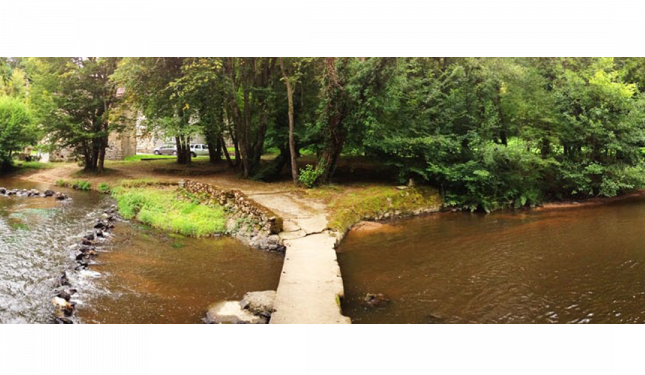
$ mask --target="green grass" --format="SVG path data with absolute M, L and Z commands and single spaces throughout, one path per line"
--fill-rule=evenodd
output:
M 133 188 L 140 187 L 153 186 L 158 183 L 158 180 L 153 178 L 141 178 L 143 179 L 124 180 L 120 181 L 120 186 L 126 188 Z
M 159 229 L 188 236 L 202 237 L 225 232 L 226 217 L 222 208 L 218 207 L 210 207 L 178 199 L 176 191 L 169 189 L 137 188 L 118 188 L 113 190 L 113 196 L 117 199 L 119 211 L 125 219 L 134 219 Z
M 16 163 L 16 167 L 27 169 L 49 169 L 54 168 L 57 166 L 55 164 L 51 163 L 45 163 L 37 161 L 25 162 L 27 161 L 23 162 L 20 162 Z
M 60 187 L 64 187 L 71 188 L 78 190 L 87 191 L 91 190 L 91 184 L 89 181 L 83 180 L 68 181 L 63 179 L 58 179 L 60 180 L 57 180 L 55 185 Z
M 397 211 L 401 214 L 410 213 L 419 209 L 440 208 L 442 202 L 441 197 L 436 189 L 425 187 L 419 187 L 399 190 L 391 186 L 371 186 L 354 192 L 335 197 L 329 207 L 329 227 L 343 233 L 360 221 L 366 218 L 373 218 L 387 212 L 392 213 Z M 323 188 L 309 190 L 310 195 L 322 198 L 329 194 L 333 195 L 337 194 L 337 189 L 332 186 Z
M 146 155 L 133 155 L 125 158 L 124 161 L 129 162 L 135 162 L 140 161 L 143 159 L 174 159 L 178 158 L 176 156 L 166 155 L 144 154 Z
M 104 182 L 102 182 L 97 186 L 97 190 L 101 193 L 103 194 L 107 194 L 111 193 L 111 189 L 110 185 Z
M 120 162 L 137 162 L 141 161 L 145 159 L 152 159 L 156 160 L 171 159 L 176 160 L 178 156 L 166 155 L 144 154 L 139 155 L 134 155 L 127 157 Z M 209 158 L 209 155 L 201 155 L 192 158 L 192 160 Z M 120 161 L 115 161 L 118 162 Z
M 91 183 L 85 180 L 77 180 L 70 186 L 74 189 L 86 191 L 89 191 L 91 188 Z
M 0 171 L 1 172 L 5 172 L 9 175 L 18 175 L 31 172 L 38 170 L 55 168 L 57 164 L 49 163 L 45 163 L 37 161 L 25 162 L 27 161 L 14 161 L 14 163 L 5 170 Z

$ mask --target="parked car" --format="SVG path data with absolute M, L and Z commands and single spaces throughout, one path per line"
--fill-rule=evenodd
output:
M 191 155 L 194 159 L 194 157 L 208 155 L 209 153 L 207 144 L 191 144 L 190 147 Z M 168 144 L 154 149 L 154 154 L 159 155 L 177 155 L 177 150 L 176 145 Z
M 157 155 L 177 155 L 176 146 L 177 145 L 166 144 L 154 149 L 154 154 Z
M 191 144 L 190 146 L 192 157 L 202 156 L 206 156 L 209 155 L 209 151 L 208 146 L 207 144 Z

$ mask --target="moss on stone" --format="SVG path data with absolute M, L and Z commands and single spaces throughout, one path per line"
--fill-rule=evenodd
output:
M 378 220 L 440 210 L 442 199 L 437 190 L 429 187 L 416 187 L 400 190 L 392 186 L 372 186 L 338 195 L 329 205 L 329 213 L 328 217 L 329 227 L 342 233 L 346 232 L 355 224 L 362 220 Z

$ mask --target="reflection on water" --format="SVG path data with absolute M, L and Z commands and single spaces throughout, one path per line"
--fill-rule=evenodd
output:
M 282 264 L 282 255 L 255 250 L 231 238 L 209 239 L 195 239 L 161 233 L 145 226 L 120 221 L 112 232 L 109 240 L 99 247 L 100 255 L 88 271 L 70 273 L 71 284 L 80 291 L 74 298 L 77 304 L 76 322 L 97 323 L 199 323 L 208 305 L 222 299 L 239 299 L 247 291 L 276 289 Z M 93 193 L 69 191 L 73 199 L 62 203 L 53 199 L 18 197 L 0 197 L 0 323 L 49 323 L 53 310 L 50 302 L 55 282 L 62 272 L 74 266 L 74 250 L 84 234 L 90 232 L 96 219 L 104 209 L 113 203 L 108 197 Z M 0 186 L 44 190 L 51 187 L 12 179 L 0 179 Z
M 96 284 L 99 290 L 92 296 L 83 301 L 83 306 L 79 308 L 79 316 L 83 322 L 100 323 L 200 323 L 209 304 L 221 300 L 239 300 L 248 291 L 276 289 L 283 260 L 282 254 L 265 252 L 251 248 L 232 238 L 208 239 L 198 239 L 162 234 L 145 226 L 129 224 L 125 225 L 120 224 L 114 229 L 109 251 L 101 254 L 96 265 L 92 269 L 109 276 L 97 279 Z
M 338 255 L 345 283 L 344 313 L 357 323 L 639 323 L 645 322 L 645 199 L 589 208 L 553 211 L 523 211 L 515 213 L 475 214 L 440 214 L 401 221 L 393 224 L 401 230 L 365 235 L 350 233 L 341 246 Z M 376 307 L 367 307 L 363 300 L 366 293 L 384 293 L 391 301 Z

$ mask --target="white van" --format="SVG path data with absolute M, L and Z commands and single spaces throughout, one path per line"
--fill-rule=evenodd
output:
M 201 156 L 205 156 L 209 155 L 209 151 L 208 146 L 207 144 L 191 144 L 190 147 L 191 153 L 193 157 Z

